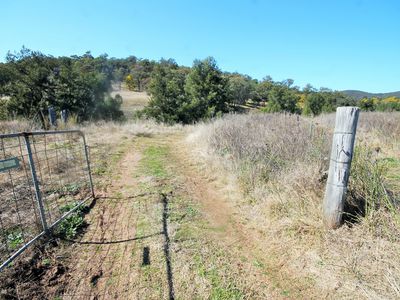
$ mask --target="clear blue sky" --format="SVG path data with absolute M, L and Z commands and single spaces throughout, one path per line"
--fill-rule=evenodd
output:
M 148 0 L 135 1 L 41 0 L 8 0 L 0 2 L 0 57 L 3 62 L 8 50 L 19 50 L 22 45 L 54 56 L 80 54 L 90 50 L 95 55 L 106 53 L 114 57 L 126 57 L 130 55 L 148 59 L 173 58 L 181 65 L 191 65 L 195 58 L 215 57 L 222 70 L 244 73 L 259 79 L 269 74 L 275 80 L 291 78 L 300 86 L 310 83 L 316 87 L 328 87 L 334 89 L 358 89 L 374 92 L 400 91 L 400 0 L 394 0 L 252 0 L 222 0 L 185 1 L 169 0 L 162 1 Z

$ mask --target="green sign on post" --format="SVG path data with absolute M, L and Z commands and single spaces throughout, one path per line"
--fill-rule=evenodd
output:
M 13 158 L 2 160 L 0 160 L 0 172 L 3 172 L 14 168 L 18 168 L 19 166 L 19 162 L 18 158 L 15 157 Z

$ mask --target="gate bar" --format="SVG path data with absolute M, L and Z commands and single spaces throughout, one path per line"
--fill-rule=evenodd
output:
M 39 210 L 42 226 L 45 233 L 47 234 L 49 230 L 48 227 L 45 215 L 45 212 L 42 200 L 41 193 L 38 180 L 37 178 L 36 171 L 31 148 L 30 143 L 29 136 L 25 134 L 23 134 L 25 141 L 26 147 L 28 154 L 29 163 L 35 191 L 35 194 Z

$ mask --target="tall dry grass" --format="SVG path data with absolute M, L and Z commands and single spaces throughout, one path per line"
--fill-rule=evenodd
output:
M 33 122 L 27 121 L 29 120 L 19 119 L 21 120 L 15 119 L 17 120 L 5 121 L 0 121 L 0 134 L 4 134 L 11 133 L 29 131 L 39 130 L 40 126 L 37 124 Z
M 281 271 L 297 276 L 300 281 L 309 281 L 321 291 L 321 298 L 333 298 L 338 297 L 376 299 L 380 298 L 395 299 L 400 297 L 400 232 L 398 196 L 389 189 L 387 182 L 389 167 L 385 162 L 388 158 L 400 161 L 399 140 L 400 113 L 361 113 L 357 138 L 357 147 L 352 169 L 345 226 L 335 231 L 326 230 L 323 226 L 321 205 L 325 187 L 328 167 L 328 159 L 334 123 L 334 115 L 325 115 L 312 120 L 296 116 L 277 114 L 231 115 L 206 124 L 196 125 L 188 139 L 204 162 L 225 174 L 234 174 L 240 184 L 246 200 L 238 201 L 248 226 L 258 230 L 265 239 L 264 247 Z

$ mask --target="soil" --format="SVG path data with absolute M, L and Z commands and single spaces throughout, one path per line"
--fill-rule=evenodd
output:
M 58 297 L 65 299 L 173 299 L 211 298 L 215 294 L 215 299 L 246 298 L 250 299 L 281 298 L 268 282 L 265 268 L 253 267 L 254 261 L 262 261 L 262 249 L 257 248 L 257 235 L 243 225 L 235 208 L 221 185 L 202 174 L 194 163 L 190 151 L 183 141 L 184 134 L 138 139 L 144 143 L 171 149 L 165 165 L 169 172 L 176 175 L 171 178 L 151 176 L 141 169 L 140 163 L 144 147 L 135 145 L 129 147 L 108 179 L 111 183 L 105 192 L 97 198 L 85 218 L 87 225 L 83 234 L 73 241 L 63 241 L 63 250 L 56 247 L 45 253 L 41 252 L 28 263 L 17 265 L 13 277 L 21 279 L 5 285 L 2 296 L 6 299 L 54 299 Z M 196 236 L 188 238 L 181 244 L 170 238 L 183 228 L 179 219 L 175 224 L 168 219 L 172 213 L 168 205 L 175 205 L 173 198 L 187 198 L 198 206 L 204 219 L 193 225 L 205 234 L 198 244 L 191 242 Z M 214 278 L 213 264 L 219 265 L 234 275 L 224 275 L 218 280 Z M 227 261 L 205 255 L 215 251 L 226 255 Z M 51 266 L 43 266 L 43 257 L 50 258 L 54 256 Z M 194 263 L 196 257 L 200 257 L 205 266 Z M 242 284 L 244 291 L 236 297 L 233 292 L 240 289 Z M 231 287 L 227 280 L 233 280 L 235 287 Z M 22 278 L 29 277 L 30 282 Z M 183 212 L 182 219 L 187 215 Z

